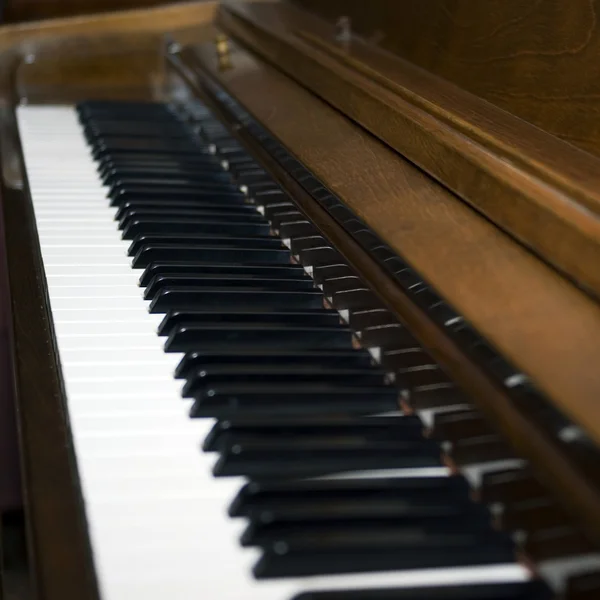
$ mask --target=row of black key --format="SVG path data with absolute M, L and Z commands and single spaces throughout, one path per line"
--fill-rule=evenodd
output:
M 204 451 L 219 453 L 213 474 L 218 477 L 240 475 L 251 480 L 229 507 L 232 517 L 247 517 L 249 524 L 240 543 L 260 547 L 264 554 L 254 570 L 257 578 L 483 564 L 514 561 L 512 540 L 492 528 L 487 510 L 471 501 L 462 477 L 408 478 L 353 478 L 353 472 L 442 466 L 439 444 L 424 437 L 420 419 L 409 416 L 366 416 L 398 409 L 404 386 L 373 361 L 367 349 L 358 347 L 354 332 L 331 307 L 350 310 L 361 331 L 361 344 L 368 347 L 389 338 L 412 341 L 371 303 L 371 294 L 262 169 L 206 110 L 191 125 L 164 105 L 91 102 L 79 106 L 81 118 L 124 237 L 129 241 L 134 268 L 144 268 L 140 281 L 153 312 L 165 314 L 158 333 L 165 337 L 165 351 L 186 353 L 175 374 L 185 380 L 183 394 L 194 399 L 192 416 L 218 419 L 204 443 Z M 489 586 L 472 598 L 520 598 L 526 587 Z M 288 248 L 273 232 L 273 227 L 291 241 Z M 303 268 L 312 267 L 313 280 Z M 346 479 L 331 477 L 346 472 Z

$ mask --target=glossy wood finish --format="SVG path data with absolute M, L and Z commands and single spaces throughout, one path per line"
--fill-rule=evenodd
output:
M 395 249 L 469 320 L 485 331 L 501 350 L 536 372 L 535 381 L 552 390 L 559 406 L 584 425 L 596 440 L 600 440 L 599 414 L 596 399 L 600 390 L 600 376 L 594 366 L 600 358 L 600 341 L 590 331 L 600 331 L 600 308 L 451 195 L 397 155 L 285 77 L 234 46 L 231 56 L 231 68 L 221 71 L 212 47 L 182 51 L 180 68 L 193 85 L 201 82 L 203 69 L 211 73 L 306 166 Z M 381 297 L 402 318 L 421 343 L 472 396 L 522 454 L 530 458 L 543 477 L 596 539 L 600 539 L 600 493 L 561 451 L 555 443 L 521 413 L 502 390 L 495 386 L 421 310 L 414 305 L 376 262 L 353 242 L 334 220 L 274 166 L 271 171 L 291 191 L 304 210 Z M 557 326 L 565 337 L 557 346 Z M 243 128 L 238 134 L 245 140 Z M 262 150 L 251 147 L 260 156 Z
M 544 258 L 596 294 L 600 296 L 600 271 L 596 267 L 600 257 L 600 161 L 568 144 L 399 59 L 357 41 L 345 46 L 332 42 L 334 28 L 285 4 L 229 4 L 219 12 L 219 23 L 233 35 L 269 61 L 276 57 L 278 67 L 368 129 Z
M 334 22 L 342 15 L 349 16 L 354 30 L 384 48 L 519 117 L 587 151 L 600 155 L 600 65 L 597 58 L 600 51 L 600 2 L 595 0 L 485 0 L 404 0 L 397 2 L 386 0 L 327 0 L 291 0 L 299 5 Z
M 0 27 L 0 49 L 5 50 L 11 46 L 14 51 L 18 48 L 22 54 L 28 52 L 40 40 L 54 40 L 58 43 L 66 38 L 108 35 L 137 35 L 153 32 L 161 35 L 178 30 L 212 22 L 218 2 L 197 0 L 192 2 L 179 2 L 165 6 L 147 9 L 127 10 L 105 14 L 57 19 Z

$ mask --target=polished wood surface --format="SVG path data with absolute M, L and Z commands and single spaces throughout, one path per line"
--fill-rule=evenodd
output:
M 583 425 L 596 441 L 600 441 L 600 415 L 597 400 L 600 390 L 600 374 L 595 367 L 600 359 L 600 338 L 590 331 L 600 332 L 600 308 L 595 303 L 426 176 L 329 107 L 274 70 L 234 46 L 231 55 L 231 68 L 221 70 L 212 46 L 181 53 L 191 82 L 206 68 L 303 163 L 446 298 L 461 314 L 544 389 L 566 413 Z M 598 516 L 598 490 L 561 453 L 555 444 L 522 416 L 514 405 L 478 371 L 472 369 L 463 354 L 420 312 L 414 308 L 380 268 L 366 254 L 349 247 L 345 256 L 403 320 L 430 352 L 473 397 L 523 454 L 529 457 L 555 485 L 560 480 L 560 493 L 576 514 L 593 522 L 595 536 L 600 539 Z M 328 220 L 327 235 L 343 252 L 349 243 Z M 314 220 L 317 209 L 309 206 L 310 215 Z
M 547 131 L 587 151 L 600 155 L 600 65 L 597 59 L 600 49 L 600 2 L 596 0 L 430 0 L 375 0 L 367 2 L 360 0 L 291 0 L 298 4 L 333 21 L 343 15 L 350 16 L 353 29 L 382 47 Z
M 276 59 L 278 67 L 382 139 L 523 243 L 595 294 L 600 297 L 600 271 L 596 267 L 600 259 L 600 161 L 566 143 L 399 59 L 371 48 L 359 42 L 341 45 L 333 42 L 334 29 L 313 17 L 286 4 L 231 3 L 225 4 L 218 14 L 219 24 L 253 50 L 268 60 Z
M 0 49 L 6 51 L 9 47 L 14 51 L 19 49 L 22 54 L 32 50 L 39 41 L 54 40 L 58 46 L 66 38 L 111 35 L 139 35 L 153 32 L 162 36 L 171 32 L 212 22 L 218 2 L 197 0 L 192 2 L 179 2 L 155 8 L 122 11 L 103 14 L 54 19 L 46 21 L 19 24 L 0 27 Z

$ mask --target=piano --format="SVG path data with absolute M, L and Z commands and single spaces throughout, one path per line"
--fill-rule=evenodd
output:
M 406 2 L 248 1 L 187 3 L 20 26 L 1 31 L 0 167 L 11 347 L 32 594 L 41 600 L 193 599 L 244 600 L 592 600 L 600 594 L 600 410 L 599 146 L 592 50 L 597 43 L 596 2 L 526 4 L 517 0 Z

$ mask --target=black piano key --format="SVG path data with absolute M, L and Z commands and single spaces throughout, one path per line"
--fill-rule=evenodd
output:
M 129 153 L 121 153 L 117 155 L 100 157 L 97 161 L 97 168 L 100 174 L 103 175 L 113 169 L 136 168 L 142 166 L 147 168 L 156 167 L 160 168 L 167 167 L 187 167 L 219 173 L 223 172 L 218 162 L 212 156 L 200 153 L 192 155 L 180 155 L 176 156 L 169 154 L 143 154 L 133 152 Z
M 263 554 L 253 569 L 255 577 L 260 578 L 388 571 L 482 565 L 514 562 L 512 544 L 508 538 L 495 532 L 461 530 L 469 521 L 454 521 L 444 529 L 439 526 L 428 528 L 420 526 L 395 525 L 387 521 L 376 528 L 371 520 L 359 526 L 356 522 L 336 527 L 328 526 L 320 527 L 303 523 L 292 527 L 262 545 Z
M 111 206 L 119 206 L 124 203 L 131 200 L 146 200 L 157 199 L 165 201 L 165 208 L 168 208 L 168 204 L 169 200 L 189 200 L 193 199 L 211 202 L 218 202 L 224 205 L 246 203 L 246 198 L 241 192 L 237 192 L 229 187 L 225 189 L 203 190 L 176 190 L 167 188 L 163 189 L 153 188 L 134 190 L 120 190 L 118 194 L 111 196 L 110 203 Z
M 368 352 L 361 350 L 312 350 L 308 351 L 246 350 L 229 349 L 216 352 L 190 352 L 183 357 L 175 371 L 175 378 L 187 378 L 194 370 L 213 365 L 231 365 L 244 364 L 261 365 L 266 363 L 284 365 L 310 365 L 313 369 L 333 367 L 364 368 L 372 364 L 372 357 Z
M 145 183 L 125 182 L 118 182 L 112 185 L 108 195 L 111 199 L 119 197 L 123 194 L 127 195 L 130 199 L 144 199 L 151 195 L 175 198 L 184 198 L 195 197 L 196 195 L 205 196 L 209 194 L 222 194 L 235 193 L 239 190 L 228 182 L 224 182 L 218 179 L 214 180 L 208 178 L 204 181 L 190 182 L 186 183 L 180 180 L 171 182 L 167 181 L 159 182 L 157 181 Z
M 289 525 L 315 523 L 334 525 L 341 521 L 353 522 L 367 520 L 381 521 L 390 520 L 395 525 L 403 524 L 413 526 L 425 523 L 431 527 L 437 523 L 445 524 L 456 520 L 467 524 L 464 529 L 475 531 L 490 530 L 490 515 L 485 508 L 472 502 L 457 503 L 443 498 L 425 499 L 410 495 L 402 496 L 395 495 L 386 499 L 379 498 L 373 501 L 356 500 L 351 497 L 333 498 L 326 502 L 302 502 L 271 506 L 267 508 L 251 511 L 247 516 L 251 522 L 244 534 L 244 545 L 263 545 L 277 538 Z
M 393 528 L 421 527 L 428 531 L 481 532 L 492 531 L 491 516 L 486 507 L 472 502 L 456 502 L 451 498 L 426 498 L 410 494 L 381 496 L 371 502 L 348 495 L 341 498 L 330 498 L 325 501 L 306 500 L 294 503 L 274 504 L 268 507 L 251 511 L 246 517 L 251 521 L 241 537 L 244 546 L 266 545 L 289 534 L 295 537 L 299 525 L 314 530 L 313 535 L 330 530 L 341 531 L 345 528 L 351 529 L 358 524 L 362 527 L 369 524 L 372 531 L 384 531 L 387 522 Z M 384 443 L 366 441 L 365 453 L 376 447 L 384 447 Z M 276 456 L 263 462 L 285 462 L 286 450 Z M 311 448 L 306 450 L 309 462 L 313 459 Z M 241 443 L 237 447 L 243 454 L 245 444 Z M 352 470 L 352 458 L 350 456 L 348 470 Z M 323 462 L 335 462 L 326 457 Z M 413 452 L 419 452 L 416 443 Z M 396 442 L 397 447 L 401 449 L 401 444 Z M 332 455 L 342 452 L 332 451 Z
M 251 418 L 219 421 L 214 425 L 203 444 L 204 451 L 221 451 L 225 445 L 241 441 L 265 438 L 270 439 L 297 437 L 340 439 L 348 439 L 369 440 L 422 439 L 423 424 L 419 418 L 413 415 L 402 416 L 369 417 L 344 415 L 335 417 L 297 418 L 290 420 L 262 418 L 257 420 Z M 354 370 L 341 369 L 337 371 L 324 369 L 312 372 L 324 377 L 333 373 L 338 377 L 350 375 Z M 373 368 L 363 370 L 364 375 L 374 374 L 379 376 L 379 383 L 383 382 L 381 373 Z M 311 373 L 311 368 L 305 368 L 294 371 Z M 210 367 L 207 371 L 210 377 Z
M 220 165 L 212 156 L 200 155 L 193 157 L 180 157 L 148 155 L 131 154 L 112 157 L 104 157 L 97 162 L 97 170 L 102 177 L 107 176 L 112 173 L 124 173 L 130 170 L 144 169 L 194 170 L 195 172 L 227 181 L 231 181 L 231 175 L 223 171 Z
M 142 192 L 146 189 L 172 191 L 196 190 L 203 191 L 235 189 L 235 185 L 231 182 L 218 176 L 213 176 L 209 173 L 205 174 L 199 174 L 194 177 L 189 177 L 181 174 L 178 178 L 162 178 L 157 173 L 146 175 L 142 177 L 125 177 L 122 175 L 113 179 L 110 183 L 110 194 L 115 196 L 120 190 L 135 191 Z
M 147 267 L 140 278 L 140 286 L 147 286 L 155 276 L 164 275 L 191 275 L 198 274 L 255 276 L 293 278 L 306 278 L 306 273 L 301 265 L 291 263 L 286 265 L 276 264 L 272 265 L 264 264 L 260 265 L 197 263 L 173 263 L 154 263 Z
M 370 307 L 376 307 L 381 305 L 380 302 L 372 291 L 365 287 L 360 287 L 360 288 L 335 292 L 331 297 L 331 302 L 333 306 L 339 310 L 361 310 Z
M 208 153 L 207 147 L 200 142 L 200 140 L 190 138 L 186 140 L 173 140 L 129 138 L 125 137 L 123 138 L 112 138 L 104 139 L 96 143 L 92 148 L 92 156 L 96 159 L 106 155 L 113 156 L 122 153 L 129 153 L 133 152 L 141 154 L 168 154 L 170 155 Z
M 341 255 L 333 248 L 327 245 L 326 245 L 316 247 L 303 250 L 299 252 L 298 259 L 300 263 L 306 266 L 313 266 L 326 264 L 339 263 L 342 259 Z
M 410 477 L 366 478 L 275 480 L 253 481 L 245 485 L 232 502 L 228 510 L 229 515 L 233 517 L 240 516 L 259 518 L 264 511 L 284 511 L 288 509 L 302 511 L 313 510 L 316 518 L 327 518 L 330 510 L 339 510 L 336 515 L 360 515 L 378 506 L 383 510 L 401 510 L 405 507 L 419 506 L 428 507 L 441 504 L 456 507 L 473 506 L 468 483 L 462 476 L 451 477 Z M 204 444 L 211 443 L 210 437 L 215 429 L 214 427 Z M 366 417 L 361 420 L 374 418 Z
M 242 310 L 249 306 L 257 306 L 264 310 L 269 309 L 275 310 L 290 309 L 314 309 L 323 307 L 323 299 L 320 291 L 307 290 L 303 291 L 259 290 L 248 288 L 235 288 L 208 288 L 204 289 L 188 288 L 165 288 L 159 291 L 150 304 L 149 310 L 153 313 L 164 313 L 170 310 L 214 309 L 218 307 L 229 310 Z M 217 249 L 211 249 L 216 253 Z
M 312 276 L 317 284 L 323 284 L 325 280 L 334 277 L 338 277 L 355 274 L 354 273 L 351 268 L 345 262 L 341 261 L 336 263 L 313 266 L 312 271 Z
M 463 466 L 471 464 L 475 464 L 483 462 L 501 460 L 509 460 L 517 458 L 513 448 L 509 445 L 505 439 L 498 434 L 492 433 L 485 434 L 453 440 L 449 453 L 454 461 L 459 465 Z
M 289 221 L 281 222 L 278 230 L 280 235 L 283 239 L 312 235 L 317 233 L 316 229 L 310 222 L 305 219 L 293 219 Z
M 267 205 L 259 205 L 265 217 L 271 222 L 276 229 L 279 226 L 273 222 L 273 216 L 283 212 L 288 213 L 283 217 L 286 221 L 293 218 L 302 218 L 304 217 L 303 213 L 300 213 L 292 200 L 286 197 L 285 199 L 282 199 Z M 254 201 L 257 194 L 253 194 Z M 286 216 L 289 214 L 289 218 Z
M 273 188 L 275 189 L 257 191 L 253 196 L 255 202 L 257 206 L 267 207 L 274 204 L 277 205 L 281 205 L 281 203 L 286 203 L 289 205 L 294 206 L 293 202 L 289 196 L 279 188 Z
M 182 392 L 183 397 L 194 397 L 202 394 L 207 387 L 225 383 L 259 383 L 265 381 L 273 383 L 289 383 L 293 382 L 308 383 L 352 384 L 359 386 L 371 386 L 384 385 L 387 381 L 384 373 L 375 368 L 357 369 L 315 369 L 311 366 L 275 366 L 267 365 L 245 365 L 209 366 L 188 374 L 188 380 L 184 386 Z M 267 343 L 262 341 L 253 348 L 265 347 Z M 289 343 L 282 348 L 288 348 L 293 347 Z M 330 348 L 336 347 L 331 344 Z
M 396 321 L 395 322 L 376 325 L 366 327 L 360 330 L 360 334 L 361 344 L 367 347 L 380 347 L 384 352 L 390 349 L 396 350 L 401 349 L 410 349 L 418 347 L 418 343 L 410 331 L 403 325 Z M 339 304 L 337 295 L 334 295 L 334 304 L 336 308 L 340 308 Z
M 313 249 L 318 249 L 326 247 L 332 248 L 325 239 L 320 235 L 313 235 L 305 237 L 290 238 L 290 248 L 293 254 L 298 254 L 303 251 Z
M 264 210 L 265 215 L 273 225 L 274 227 L 278 229 L 282 222 L 286 222 L 292 219 L 300 219 L 305 218 L 305 215 L 298 210 L 294 205 L 286 204 L 281 209 L 276 211 L 277 205 L 271 205 Z
M 235 416 L 254 415 L 288 416 L 297 415 L 347 414 L 373 414 L 398 410 L 400 392 L 396 387 L 388 386 L 366 387 L 352 387 L 321 384 L 306 384 L 296 383 L 289 385 L 264 383 L 224 384 L 207 387 L 199 398 L 197 396 L 191 411 L 191 417 L 231 418 Z
M 132 240 L 128 250 L 128 256 L 135 256 L 144 247 L 161 245 L 176 246 L 204 245 L 216 248 L 224 248 L 250 250 L 279 250 L 285 248 L 282 244 L 280 239 L 272 236 L 252 237 L 218 236 L 199 234 L 174 234 L 142 234 L 137 236 Z
M 180 324 L 172 331 L 165 344 L 165 352 L 186 352 L 205 349 L 219 349 L 231 346 L 238 348 L 269 349 L 305 350 L 322 348 L 333 349 L 352 348 L 352 330 L 339 326 L 331 327 L 325 326 L 285 325 L 260 323 L 240 323 Z
M 120 222 L 127 217 L 128 219 L 157 221 L 162 220 L 186 220 L 190 219 L 201 220 L 221 221 L 226 223 L 230 221 L 246 221 L 264 224 L 266 221 L 251 205 L 233 198 L 233 202 L 225 201 L 211 201 L 199 199 L 191 199 L 185 200 L 163 199 L 130 200 L 119 204 L 114 219 Z
M 480 489 L 480 497 L 482 502 L 488 504 L 499 502 L 504 504 L 526 500 L 532 498 L 547 496 L 547 490 L 535 477 L 529 469 L 513 468 L 515 469 L 502 469 L 489 472 L 483 474 Z
M 157 234 L 164 235 L 168 233 L 187 235 L 193 234 L 230 236 L 235 237 L 267 237 L 271 231 L 268 223 L 255 220 L 238 220 L 233 216 L 228 219 L 199 219 L 195 218 L 177 219 L 149 218 L 143 219 L 139 218 L 128 222 L 127 226 L 123 228 L 122 239 L 131 240 L 137 236 Z
M 84 127 L 84 133 L 89 139 L 93 139 L 107 137 L 131 137 L 177 139 L 181 138 L 187 139 L 193 136 L 192 132 L 182 123 L 178 122 L 141 123 L 137 122 L 131 123 L 114 120 L 95 120 L 87 123 Z
M 337 292 L 342 290 L 355 289 L 361 286 L 361 282 L 357 275 L 344 275 L 337 277 L 328 278 L 322 281 L 322 288 L 325 295 L 330 296 Z
M 243 476 L 257 479 L 275 477 L 310 477 L 342 472 L 367 471 L 378 469 L 395 469 L 435 467 L 440 465 L 438 445 L 428 440 L 367 440 L 356 437 L 352 439 L 314 439 L 291 436 L 285 439 L 276 439 L 236 440 L 222 445 L 219 458 L 212 469 L 215 476 Z M 251 544 L 257 541 L 249 536 L 245 539 Z
M 223 184 L 234 185 L 230 175 L 220 170 L 215 166 L 210 169 L 202 169 L 197 167 L 179 166 L 142 166 L 136 167 L 110 168 L 105 171 L 102 177 L 103 182 L 107 185 L 111 185 L 122 179 L 135 179 L 142 180 L 145 178 L 159 178 L 165 182 L 172 180 L 178 180 L 183 178 L 201 182 L 204 181 L 222 182 Z
M 286 264 L 290 263 L 291 256 L 288 250 L 284 248 L 252 248 L 217 246 L 205 244 L 182 245 L 152 244 L 141 248 L 132 261 L 133 268 L 145 268 L 150 264 L 156 262 L 167 262 L 194 261 L 210 263 L 255 264 L 263 263 L 270 264 Z M 318 295 L 322 297 L 320 290 Z
M 481 584 L 464 584 L 438 585 L 433 587 L 393 588 L 388 588 L 352 590 L 316 591 L 298 594 L 291 600 L 550 600 L 555 596 L 546 584 L 539 580 L 505 583 L 499 582 L 493 582 Z
M 102 124 L 97 124 L 84 128 L 84 134 L 89 144 L 94 148 L 104 140 L 116 139 L 125 136 L 132 139 L 147 140 L 162 140 L 178 142 L 182 142 L 189 141 L 192 137 L 191 133 L 181 126 L 175 128 L 171 126 L 166 126 L 161 128 L 147 129 L 144 126 L 140 127 L 139 124 L 133 124 L 126 130 L 120 130 L 108 121 L 106 121 Z
M 209 145 L 209 151 L 213 154 L 217 155 L 226 159 L 230 158 L 239 157 L 245 158 L 249 156 L 247 152 L 244 147 L 235 140 L 232 140 L 225 144 L 221 144 L 217 145 L 213 144 Z
M 242 169 L 250 169 L 258 167 L 258 163 L 254 159 L 248 155 L 240 154 L 232 155 L 222 159 L 222 163 L 223 168 L 235 173 Z
M 359 310 L 354 310 L 349 312 L 349 323 L 355 330 L 360 332 L 366 329 L 368 329 L 397 322 L 397 318 L 388 309 L 381 307 L 373 308 Z
M 177 327 L 181 325 L 188 325 L 214 323 L 234 324 L 257 323 L 286 325 L 323 326 L 330 327 L 341 324 L 338 312 L 328 309 L 321 309 L 301 311 L 261 311 L 250 308 L 244 311 L 229 312 L 218 309 L 211 311 L 171 311 L 167 313 L 159 326 L 157 331 L 159 336 L 168 336 Z
M 312 281 L 309 277 L 295 278 L 267 277 L 260 276 L 228 275 L 200 274 L 198 275 L 159 275 L 149 282 L 144 294 L 144 299 L 151 300 L 161 289 L 182 287 L 191 288 L 222 287 L 244 287 L 260 289 L 285 290 L 311 290 L 315 288 Z

